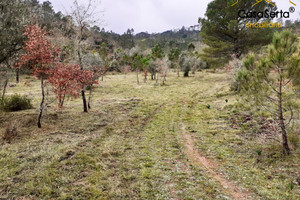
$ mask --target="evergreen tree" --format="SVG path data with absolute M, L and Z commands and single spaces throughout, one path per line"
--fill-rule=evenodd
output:
M 195 49 L 195 45 L 192 43 L 191 42 L 188 46 L 188 51 L 193 52 Z
M 153 81 L 154 77 L 157 81 L 158 77 L 156 76 L 157 72 L 157 71 L 159 67 L 160 62 L 159 62 L 164 56 L 164 52 L 162 46 L 160 44 L 156 44 L 152 49 L 152 51 L 151 56 L 154 62 L 151 62 L 149 66 L 149 70 L 151 74 L 151 78 Z
M 131 48 L 135 47 L 134 36 L 133 37 L 134 31 L 134 29 L 129 29 L 122 35 L 121 35 L 119 39 L 121 47 L 125 49 L 133 49 Z
M 162 59 L 164 57 L 164 53 L 163 49 L 160 44 L 156 44 L 152 49 L 152 56 L 156 59 Z
M 171 62 L 172 67 L 176 68 L 177 70 L 178 78 L 179 76 L 179 60 L 181 52 L 180 51 L 177 47 L 176 49 L 171 49 L 170 53 L 168 54 L 168 58 Z
M 201 55 L 202 59 L 208 63 L 209 65 L 214 67 L 226 63 L 231 59 L 232 55 L 236 58 L 239 58 L 242 54 L 247 52 L 250 48 L 259 45 L 267 44 L 271 41 L 272 35 L 272 28 L 247 28 L 245 24 L 249 22 L 254 23 L 261 21 L 259 18 L 252 19 L 241 18 L 238 14 L 240 10 L 245 10 L 245 12 L 253 11 L 256 12 L 263 11 L 266 9 L 274 9 L 273 5 L 263 1 L 253 7 L 253 2 L 249 1 L 239 1 L 236 5 L 232 6 L 236 0 L 225 1 L 223 0 L 215 0 L 209 4 L 205 16 L 207 17 L 199 20 L 202 25 L 201 34 L 203 41 L 208 47 L 203 49 L 204 53 Z
M 288 144 L 286 127 L 293 119 L 294 111 L 297 106 L 297 97 L 295 93 L 295 88 L 300 86 L 299 78 L 300 76 L 300 61 L 297 37 L 290 30 L 283 30 L 285 31 L 275 33 L 273 40 L 269 48 L 267 57 L 256 60 L 257 55 L 251 54 L 244 60 L 243 67 L 237 74 L 236 78 L 240 84 L 241 94 L 247 97 L 248 101 L 253 102 L 258 106 L 263 108 L 270 112 L 277 120 L 282 134 L 282 142 L 284 154 L 290 154 L 290 149 Z
M 139 71 L 142 70 L 143 70 L 143 55 L 142 55 L 138 53 L 136 53 L 136 54 L 132 56 L 132 63 L 131 63 L 133 70 L 136 70 L 137 76 L 137 84 L 139 84 Z

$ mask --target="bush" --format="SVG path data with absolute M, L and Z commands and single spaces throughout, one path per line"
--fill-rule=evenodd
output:
M 15 122 L 13 123 L 8 123 L 4 125 L 4 130 L 3 134 L 2 139 L 9 142 L 18 135 L 18 134 Z
M 231 83 L 230 87 L 231 91 L 233 91 L 239 93 L 241 89 L 240 87 L 241 85 L 241 79 L 243 75 L 243 71 L 241 70 L 242 66 L 242 61 L 238 59 L 233 59 L 229 64 L 229 69 L 232 69 L 230 73 Z
M 4 111 L 7 112 L 11 112 L 23 110 L 34 108 L 33 107 L 31 103 L 31 99 L 30 99 L 26 96 L 22 96 L 18 94 L 14 94 L 14 95 L 7 97 L 6 97 L 2 100 L 0 108 Z
M 299 148 L 300 144 L 300 134 L 298 133 L 292 133 L 288 135 L 288 139 L 293 148 L 295 149 Z

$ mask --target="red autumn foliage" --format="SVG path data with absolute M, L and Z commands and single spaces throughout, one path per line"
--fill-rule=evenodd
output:
M 53 91 L 56 95 L 57 98 L 59 102 L 58 107 L 62 109 L 64 102 L 66 96 L 72 96 L 76 98 L 79 96 L 80 92 L 84 86 L 92 85 L 97 82 L 93 81 L 94 73 L 91 71 L 81 70 L 79 66 L 77 65 L 71 65 L 69 66 L 62 63 L 56 63 L 54 69 L 50 70 L 50 75 L 48 79 L 48 82 L 52 85 Z
M 36 77 L 47 76 L 48 72 L 48 71 L 51 67 L 51 64 L 56 61 L 57 57 L 58 57 L 59 49 L 51 46 L 51 44 L 46 38 L 46 33 L 37 25 L 28 25 L 25 29 L 25 33 L 23 34 L 27 36 L 27 40 L 25 43 L 24 47 L 25 53 L 24 53 L 20 56 L 19 61 L 17 65 L 17 67 L 21 67 L 25 65 L 29 67 L 29 68 L 33 70 L 33 73 Z
M 25 30 L 24 35 L 28 36 L 24 46 L 25 53 L 20 56 L 17 66 L 18 67 L 26 66 L 33 70 L 33 73 L 36 77 L 46 79 L 51 84 L 53 91 L 56 95 L 59 102 L 58 107 L 62 108 L 64 103 L 65 97 L 68 96 L 78 97 L 82 89 L 86 86 L 91 86 L 96 83 L 95 78 L 95 74 L 91 71 L 81 70 L 78 65 L 71 65 L 69 66 L 63 63 L 57 62 L 59 51 L 59 49 L 55 47 L 52 47 L 51 43 L 47 40 L 45 32 L 37 25 L 28 25 Z

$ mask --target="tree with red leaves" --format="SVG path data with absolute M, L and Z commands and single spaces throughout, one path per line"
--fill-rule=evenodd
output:
M 48 78 L 48 82 L 52 85 L 53 91 L 56 95 L 57 98 L 59 102 L 58 107 L 62 109 L 64 102 L 66 96 L 72 96 L 76 98 L 78 97 L 82 88 L 86 86 L 90 86 L 98 82 L 95 82 L 93 78 L 95 74 L 91 71 L 81 70 L 79 66 L 77 65 L 73 65 L 69 66 L 62 63 L 57 63 L 55 68 L 51 71 L 51 76 Z
M 24 35 L 27 36 L 27 40 L 24 46 L 25 53 L 22 54 L 19 59 L 18 67 L 26 66 L 33 70 L 33 74 L 38 78 L 42 79 L 46 79 L 48 75 L 53 63 L 57 60 L 59 51 L 58 48 L 52 47 L 50 42 L 46 38 L 46 33 L 37 25 L 28 25 L 25 29 Z
M 25 28 L 25 32 L 24 34 L 27 38 L 24 47 L 25 52 L 20 56 L 19 61 L 17 67 L 26 66 L 33 70 L 33 75 L 34 75 L 41 80 L 42 100 L 40 104 L 40 110 L 38 120 L 38 127 L 41 128 L 41 120 L 43 111 L 45 107 L 45 101 L 44 80 L 48 78 L 51 69 L 54 63 L 58 57 L 59 49 L 52 47 L 50 42 L 46 38 L 46 33 L 37 25 L 29 25 Z

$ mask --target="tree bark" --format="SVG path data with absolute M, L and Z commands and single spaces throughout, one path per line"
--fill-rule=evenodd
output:
M 20 71 L 17 67 L 16 72 L 16 83 L 19 83 L 19 73 Z
M 188 72 L 184 72 L 184 77 L 189 77 L 189 70 Z
M 289 155 L 290 153 L 290 149 L 288 143 L 287 134 L 284 119 L 283 115 L 282 98 L 282 90 L 283 84 L 282 77 L 280 77 L 280 83 L 278 96 L 279 96 L 278 108 L 279 110 L 279 125 L 281 129 L 282 135 L 282 140 L 283 152 L 285 155 Z
M 86 99 L 85 94 L 84 86 L 83 85 L 81 93 L 83 102 L 83 108 L 84 112 L 88 112 L 87 103 Z M 78 49 L 77 54 L 78 52 L 78 57 L 79 61 L 80 69 L 83 70 L 82 61 L 80 50 L 80 42 L 79 40 L 78 47 L 79 45 Z
M 154 79 L 155 74 L 153 73 L 151 73 L 151 80 L 155 80 Z
M 82 89 L 81 94 L 82 94 L 83 106 L 84 112 L 86 112 L 87 114 L 88 110 L 87 103 L 85 95 L 85 93 L 84 89 Z
M 9 80 L 10 79 L 6 78 L 4 85 L 2 96 L 2 102 L 4 99 L 5 95 L 8 83 Z
M 88 102 L 88 109 L 91 109 L 91 103 L 90 105 L 92 94 L 92 85 L 90 88 Z
M 147 82 L 147 78 L 148 72 L 146 69 L 144 72 L 144 83 L 146 83 Z
M 177 76 L 180 77 L 180 67 L 177 61 L 176 64 L 177 68 L 176 66 L 177 70 Z
M 45 95 L 44 88 L 44 81 L 42 77 L 41 78 L 41 84 L 42 96 L 42 100 L 40 104 L 40 109 L 38 119 L 38 124 L 37 122 L 38 128 L 42 128 L 41 124 L 41 120 L 44 108 Z
M 164 85 L 165 85 L 166 79 L 166 75 L 164 75 L 163 84 Z

